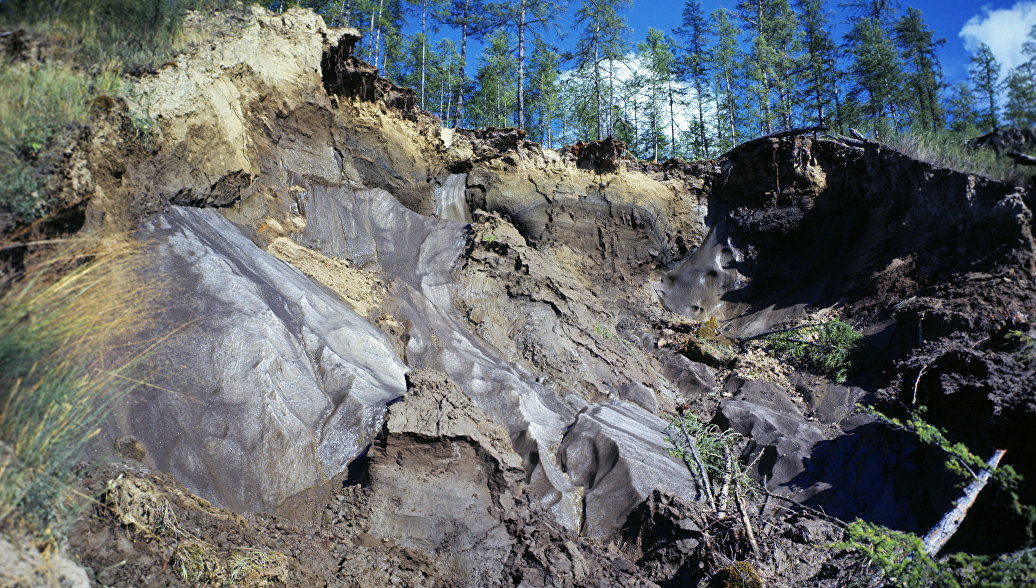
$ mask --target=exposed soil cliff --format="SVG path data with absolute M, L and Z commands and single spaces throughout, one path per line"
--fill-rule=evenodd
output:
M 263 550 L 250 581 L 294 585 L 649 585 L 709 578 L 752 553 L 744 522 L 712 513 L 699 482 L 670 450 L 666 416 L 683 410 L 742 434 L 744 459 L 764 490 L 748 510 L 762 550 L 754 565 L 768 585 L 837 585 L 848 581 L 829 545 L 841 537 L 841 526 L 805 506 L 914 531 L 925 530 L 957 494 L 941 453 L 855 409 L 861 400 L 888 410 L 925 405 L 932 420 L 985 455 L 998 446 L 1029 480 L 1036 476 L 1031 423 L 1035 364 L 1004 339 L 1005 329 L 1028 331 L 1036 306 L 1033 191 L 919 163 L 876 144 L 809 136 L 754 140 L 713 161 L 652 165 L 628 161 L 611 141 L 553 152 L 513 130 L 454 131 L 414 106 L 413 92 L 392 85 L 350 54 L 356 31 L 327 29 L 317 15 L 296 9 L 277 16 L 257 9 L 239 26 L 139 81 L 147 105 L 113 104 L 103 121 L 72 149 L 83 170 L 75 188 L 88 196 L 85 230 L 113 234 L 133 229 L 169 288 L 153 327 L 161 342 L 146 359 L 147 383 L 118 407 L 96 450 L 125 462 L 97 470 L 83 484 L 105 496 L 73 535 L 73 552 L 103 585 L 177 585 L 189 553 L 204 553 L 224 575 L 239 550 Z M 748 336 L 814 316 L 841 316 L 866 334 L 864 357 L 845 383 L 791 367 L 751 347 L 707 365 L 679 353 L 701 322 L 717 318 L 721 337 Z M 1007 551 L 1021 544 L 1017 520 L 993 530 L 996 493 L 990 492 L 961 533 L 960 544 Z M 146 147 L 135 142 L 127 123 L 130 109 L 154 117 L 160 131 Z

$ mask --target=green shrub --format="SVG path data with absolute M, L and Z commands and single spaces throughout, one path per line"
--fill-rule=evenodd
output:
M 915 535 L 856 520 L 847 527 L 842 541 L 834 545 L 833 549 L 844 549 L 854 553 L 853 564 L 856 574 L 868 585 L 876 585 L 876 580 L 882 580 L 881 584 L 906 588 L 918 588 L 936 586 L 942 588 L 956 588 L 961 586 L 991 588 L 1010 588 L 1036 584 L 1036 550 L 1028 549 L 1001 555 L 977 555 L 957 553 L 941 560 L 934 559 L 924 551 L 922 540 Z
M 1012 343 L 1015 349 L 1014 354 L 1015 359 L 1024 365 L 1028 365 L 1036 360 L 1036 339 L 1026 333 L 1019 330 L 1011 330 L 1006 333 L 1005 338 L 1008 343 Z
M 838 382 L 843 382 L 852 366 L 852 357 L 862 336 L 848 324 L 837 320 L 815 325 L 806 325 L 773 333 L 766 336 L 763 340 L 772 352 L 792 362 L 828 376 Z
M 994 556 L 978 556 L 962 553 L 954 554 L 949 557 L 948 563 L 962 585 L 979 588 L 1013 588 L 1021 586 L 1030 586 L 1036 584 L 1036 549 L 1027 549 L 1016 552 Z
M 862 576 L 886 580 L 887 585 L 914 588 L 936 586 L 950 588 L 960 585 L 949 570 L 934 560 L 924 550 L 923 542 L 917 536 L 858 520 L 847 526 L 842 542 L 835 545 L 834 549 L 844 549 L 856 554 L 856 563 Z

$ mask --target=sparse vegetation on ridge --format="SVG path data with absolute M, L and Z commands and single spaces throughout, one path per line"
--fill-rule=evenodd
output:
M 242 10 L 246 5 L 226 0 L 74 0 L 58 3 L 38 2 L 34 0 L 10 0 L 0 4 L 0 30 L 20 28 L 27 30 L 30 44 L 36 35 L 55 51 L 52 57 L 22 61 L 7 55 L 0 57 L 0 171 L 0 214 L 9 214 L 22 223 L 45 217 L 57 204 L 47 195 L 47 176 L 56 165 L 60 140 L 69 125 L 88 123 L 99 99 L 120 96 L 142 105 L 143 115 L 131 117 L 138 140 L 148 148 L 154 133 L 154 123 L 147 114 L 146 98 L 135 95 L 131 85 L 123 77 L 124 72 L 160 63 L 185 48 L 182 25 L 186 10 L 228 8 Z
M 879 140 L 892 148 L 912 158 L 932 165 L 970 174 L 974 174 L 996 180 L 1021 184 L 1031 179 L 1036 172 L 1036 168 L 1020 166 L 1007 157 L 999 156 L 991 149 L 977 149 L 967 146 L 967 136 L 945 130 L 937 132 L 919 130 L 883 135 Z M 980 132 L 975 128 L 973 133 L 976 137 Z

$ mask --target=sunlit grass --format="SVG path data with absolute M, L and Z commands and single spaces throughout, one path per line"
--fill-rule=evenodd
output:
M 91 101 L 97 96 L 118 94 L 123 86 L 114 64 L 101 65 L 91 74 L 66 63 L 15 63 L 8 57 L 0 57 L 0 139 L 0 212 L 13 213 L 23 220 L 32 220 L 48 213 L 48 204 L 40 193 L 43 187 L 41 171 L 45 156 L 70 124 L 86 121 L 90 114 Z
M 111 406 L 132 386 L 124 375 L 139 359 L 140 335 L 145 324 L 152 287 L 139 276 L 140 258 L 131 244 L 87 248 L 70 244 L 46 261 L 26 269 L 0 299 L 0 526 L 20 526 L 40 536 L 60 531 L 74 478 L 71 468 L 81 457 L 84 447 L 99 432 L 99 425 Z
M 936 132 L 928 131 L 914 131 L 901 133 L 891 133 L 880 140 L 896 150 L 915 159 L 937 166 L 1001 181 L 1016 183 L 1024 183 L 1036 175 L 1036 169 L 1019 166 L 1010 158 L 997 156 L 992 149 L 973 149 L 967 145 L 967 138 L 947 131 Z

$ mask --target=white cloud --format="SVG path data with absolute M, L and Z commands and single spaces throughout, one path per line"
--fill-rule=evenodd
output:
M 1036 24 L 1036 0 L 1021 0 L 1009 8 L 993 9 L 988 5 L 982 7 L 981 13 L 973 16 L 966 22 L 959 33 L 967 50 L 974 51 L 981 42 L 988 45 L 1002 66 L 1003 74 L 1026 61 L 1021 51 L 1030 29 Z

